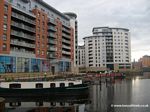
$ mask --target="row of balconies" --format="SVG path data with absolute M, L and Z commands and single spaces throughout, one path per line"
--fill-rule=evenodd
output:
M 55 27 L 51 26 L 48 26 L 48 30 L 50 30 L 56 32 L 57 31 Z
M 29 23 L 35 25 L 37 23 L 35 21 L 28 18 L 22 15 L 12 12 L 12 17 L 16 18 Z
M 13 39 L 15 40 L 11 40 L 11 44 L 19 46 L 27 47 L 31 48 L 35 48 L 35 44 L 26 43 L 25 41 L 20 41 Z
M 64 28 L 62 28 L 62 32 L 63 31 L 67 33 L 70 34 L 70 31 Z
M 54 47 L 50 47 L 52 46 L 48 47 L 48 50 L 51 51 L 56 51 L 56 48 Z
M 48 43 L 51 44 L 56 44 L 58 42 L 54 40 L 48 40 Z
M 62 51 L 62 55 L 63 54 L 71 55 L 71 52 L 67 51 Z
M 55 35 L 52 33 L 48 33 L 48 36 L 51 37 L 55 38 Z
M 68 39 L 72 38 L 70 36 L 63 33 L 62 32 L 62 36 Z
M 54 25 L 56 25 L 56 24 L 55 20 L 50 18 L 49 20 L 49 24 L 50 23 Z
M 36 54 L 34 52 L 23 49 L 21 49 L 11 48 L 11 51 L 15 52 L 19 52 L 27 54 Z
M 71 47 L 70 46 L 62 45 L 62 48 L 69 49 L 70 51 Z
M 68 40 L 62 39 L 62 42 L 69 44 L 72 43 Z
M 24 38 L 32 40 L 35 40 L 35 36 L 32 36 L 22 32 L 14 31 L 16 30 L 11 30 L 11 35 L 12 35 Z
M 47 57 L 50 58 L 56 58 L 56 55 L 54 54 L 49 53 L 48 55 L 47 53 Z
M 22 28 L 20 29 L 26 30 L 32 32 L 36 33 L 35 32 L 35 28 L 30 27 L 25 25 L 21 23 L 19 23 L 12 21 L 11 25 L 17 27 L 18 28 Z

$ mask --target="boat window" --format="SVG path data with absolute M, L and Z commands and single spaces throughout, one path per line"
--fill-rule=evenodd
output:
M 51 106 L 56 106 L 56 103 L 55 102 L 51 102 Z
M 12 106 L 21 106 L 21 102 L 10 102 L 9 105 Z
M 36 102 L 36 106 L 43 106 L 43 102 Z
M 37 83 L 36 86 L 36 88 L 43 88 L 43 84 L 41 83 Z
M 69 83 L 69 86 L 73 86 L 75 84 L 73 83 Z
M 51 88 L 55 88 L 56 86 L 56 84 L 55 83 L 51 83 L 50 86 Z
M 64 102 L 60 102 L 60 106 L 64 106 L 66 104 Z
M 65 87 L 65 83 L 60 83 L 60 87 Z
M 10 83 L 9 88 L 21 88 L 21 84 L 11 84 Z

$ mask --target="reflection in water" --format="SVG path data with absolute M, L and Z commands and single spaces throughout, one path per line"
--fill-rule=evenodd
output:
M 141 79 L 139 76 L 138 78 L 122 80 L 116 80 L 111 82 L 103 83 L 102 83 L 98 85 L 91 85 L 90 90 L 89 89 L 90 96 L 75 98 L 69 97 L 71 98 L 36 98 L 38 99 L 32 98 L 8 98 L 6 99 L 5 108 L 5 112 L 150 112 L 150 79 Z M 144 108 L 132 107 L 133 108 L 127 107 L 114 107 L 114 105 L 123 105 L 129 105 L 133 104 L 138 105 L 136 104 L 143 105 L 147 105 L 148 103 L 149 107 L 148 108 Z
M 93 85 L 91 88 L 91 104 L 86 105 L 86 108 L 87 112 L 150 112 L 150 79 L 140 79 L 139 77 L 132 80 L 131 79 L 121 80 L 115 80 L 115 83 L 110 83 L 98 85 Z M 140 105 L 144 105 L 148 104 L 149 106 L 148 108 L 144 108 L 132 107 L 133 108 L 127 107 L 114 107 L 114 105 L 132 105 L 130 104 Z
M 5 111 L 8 112 L 78 112 L 82 109 L 84 108 L 81 108 L 80 110 L 80 105 L 84 105 L 85 108 L 85 103 L 86 105 L 89 101 L 88 97 L 87 96 L 85 100 L 85 96 L 84 99 L 79 99 L 65 98 L 65 101 L 63 98 L 63 100 L 55 98 L 55 100 L 50 100 L 41 98 L 31 99 L 30 100 L 25 98 L 21 98 L 17 99 L 16 98 L 6 99 L 5 107 Z

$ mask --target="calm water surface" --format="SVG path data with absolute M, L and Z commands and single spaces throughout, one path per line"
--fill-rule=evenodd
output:
M 142 79 L 138 77 L 131 79 L 120 80 L 116 80 L 112 83 L 103 83 L 100 85 L 92 85 L 89 92 L 90 96 L 86 98 L 73 99 L 71 98 L 55 98 L 51 99 L 51 98 L 44 99 L 38 98 L 40 99 L 17 99 L 11 98 L 13 99 L 8 99 L 6 103 L 5 104 L 5 112 L 150 112 L 150 79 Z M 118 106 L 123 106 L 121 105 L 128 106 L 133 106 L 131 107 L 115 107 Z M 138 106 L 143 106 L 141 107 Z

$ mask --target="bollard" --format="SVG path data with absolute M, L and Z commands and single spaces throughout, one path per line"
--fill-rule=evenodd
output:
M 0 98 L 0 112 L 4 112 L 5 110 L 5 99 L 1 97 Z

